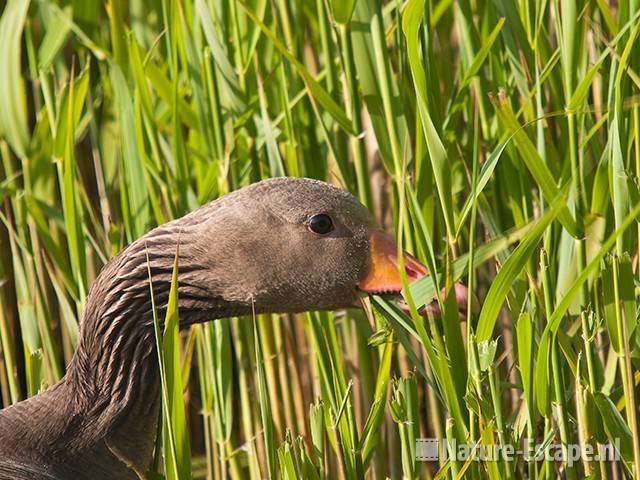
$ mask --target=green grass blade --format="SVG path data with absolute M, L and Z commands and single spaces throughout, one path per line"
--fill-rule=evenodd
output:
M 536 247 L 547 228 L 565 207 L 565 198 L 560 198 L 548 212 L 541 218 L 509 257 L 496 276 L 486 297 L 480 314 L 476 331 L 478 342 L 482 342 L 490 339 L 502 305 L 516 278 L 520 275 L 523 268 L 533 255 Z
M 191 479 L 191 457 L 183 396 L 184 386 L 182 380 L 182 372 L 180 360 L 180 347 L 178 297 L 179 246 L 177 247 L 174 261 L 162 341 L 166 386 L 168 394 L 168 404 L 162 406 L 168 410 L 170 425 L 165 425 L 165 429 L 170 430 L 172 434 L 167 434 L 165 446 L 172 442 L 171 450 L 173 454 L 168 456 L 168 472 L 176 472 L 176 479 L 187 480 Z M 173 477 L 168 474 L 168 479 Z
M 421 63 L 418 45 L 418 35 L 424 9 L 425 0 L 410 0 L 403 14 L 402 25 L 407 44 L 407 52 L 413 76 L 414 84 L 418 97 L 417 101 L 430 158 L 447 230 L 450 239 L 454 238 L 453 200 L 451 192 L 450 166 L 446 151 L 434 125 L 430 114 L 427 96 L 425 88 L 426 84 L 426 76 Z
M 9 0 L 6 4 L 0 22 L 0 91 L 4 92 L 0 99 L 0 138 L 5 138 L 20 158 L 25 156 L 28 143 L 28 121 L 25 94 L 25 89 L 21 75 L 21 43 L 22 32 L 26 20 L 30 2 L 26 0 Z

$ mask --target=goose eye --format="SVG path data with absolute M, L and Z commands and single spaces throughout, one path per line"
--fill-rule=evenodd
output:
M 314 233 L 323 235 L 328 233 L 333 230 L 333 223 L 331 217 L 325 214 L 318 214 L 310 218 L 309 223 L 309 229 Z

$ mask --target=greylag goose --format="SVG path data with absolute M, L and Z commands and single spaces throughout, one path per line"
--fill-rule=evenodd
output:
M 262 181 L 219 198 L 181 218 L 155 228 L 123 250 L 105 265 L 91 288 L 82 317 L 79 342 L 65 377 L 45 392 L 0 411 L 0 479 L 132 479 L 145 476 L 152 460 L 160 401 L 147 257 L 149 262 L 158 317 L 164 319 L 176 247 L 179 242 L 179 307 L 181 327 L 218 318 L 265 312 L 282 313 L 357 307 L 359 292 L 396 293 L 401 289 L 395 241 L 377 229 L 368 211 L 350 194 L 323 182 L 298 178 L 281 178 Z M 407 253 L 404 262 L 410 282 L 427 273 L 425 268 Z

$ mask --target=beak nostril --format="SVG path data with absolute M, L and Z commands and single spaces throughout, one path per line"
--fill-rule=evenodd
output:
M 426 268 L 421 264 L 407 254 L 405 254 L 405 271 L 407 274 L 407 276 L 415 280 L 416 280 L 426 275 Z
M 413 269 L 409 267 L 407 267 L 406 270 L 407 276 L 414 278 L 418 278 L 418 272 L 417 272 Z

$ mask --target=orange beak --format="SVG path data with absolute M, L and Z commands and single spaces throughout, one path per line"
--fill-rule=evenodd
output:
M 369 237 L 370 247 L 369 267 L 367 275 L 359 282 L 358 287 L 361 291 L 372 294 L 400 294 L 402 290 L 402 283 L 398 258 L 398 246 L 392 237 L 378 230 L 373 230 Z M 428 274 L 427 268 L 407 252 L 403 252 L 403 262 L 408 282 L 411 283 Z M 466 286 L 459 282 L 453 285 L 460 315 L 466 315 L 468 290 Z M 437 300 L 433 300 L 419 311 L 423 316 L 429 313 L 439 318 L 441 314 Z M 472 311 L 476 313 L 480 310 L 477 298 L 473 294 L 472 299 Z M 445 292 L 443 288 L 441 294 L 444 298 Z
M 359 283 L 358 288 L 363 292 L 376 294 L 387 293 L 400 293 L 402 289 L 402 283 L 398 259 L 398 247 L 395 241 L 390 235 L 378 230 L 373 230 L 369 237 L 370 245 L 370 252 L 368 273 Z M 408 282 L 412 282 L 429 273 L 427 268 L 407 252 L 403 252 L 403 260 Z

